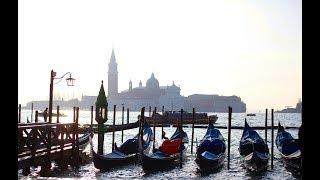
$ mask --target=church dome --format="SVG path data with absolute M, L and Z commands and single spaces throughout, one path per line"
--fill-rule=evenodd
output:
M 147 88 L 156 89 L 156 88 L 159 89 L 159 84 L 158 80 L 154 77 L 154 73 L 152 73 L 150 78 L 147 80 L 146 85 Z
M 180 89 L 181 88 L 177 86 L 174 84 L 174 80 L 172 84 L 172 85 L 168 87 L 168 89 L 173 90 L 179 91 Z

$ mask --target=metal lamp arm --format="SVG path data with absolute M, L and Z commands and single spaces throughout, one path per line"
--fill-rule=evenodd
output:
M 65 76 L 68 74 L 72 75 L 70 74 L 72 73 L 68 72 L 66 73 L 62 76 L 58 78 L 53 77 L 53 79 L 61 79 L 59 81 L 54 84 L 58 84 L 60 81 L 61 83 L 61 81 L 64 77 Z
M 68 72 L 66 73 L 62 76 L 58 78 L 53 78 L 56 79 L 62 79 L 65 75 L 69 74 L 72 75 L 70 74 L 72 73 Z

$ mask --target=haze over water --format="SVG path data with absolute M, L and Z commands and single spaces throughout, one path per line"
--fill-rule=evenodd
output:
M 173 81 L 181 88 L 181 96 L 188 96 L 194 94 L 214 94 L 228 96 L 237 95 L 246 103 L 247 112 L 264 112 L 264 108 L 282 109 L 286 106 L 295 106 L 302 94 L 302 0 L 231 1 L 164 0 L 155 2 L 147 0 L 98 1 L 64 0 L 47 1 L 39 0 L 18 0 L 18 103 L 24 106 L 28 101 L 49 100 L 50 71 L 54 70 L 59 78 L 69 71 L 76 80 L 75 86 L 68 87 L 63 79 L 60 83 L 53 86 L 53 100 L 61 97 L 65 100 L 76 98 L 81 99 L 81 95 L 97 96 L 100 88 L 101 80 L 108 82 L 108 65 L 112 49 L 114 50 L 118 65 L 119 77 L 119 92 L 128 89 L 128 83 L 132 79 L 132 86 L 137 87 L 140 79 L 144 86 L 150 74 L 154 73 L 159 81 L 160 86 L 170 85 Z M 186 159 L 182 168 L 176 168 L 168 171 L 145 174 L 140 165 L 130 165 L 104 172 L 95 169 L 92 162 L 81 167 L 77 170 L 70 169 L 64 172 L 54 171 L 54 178 L 104 179 L 113 178 L 180 179 L 199 178 L 200 176 L 196 171 L 197 166 L 189 146 Z M 241 166 L 238 148 L 242 130 L 233 130 L 231 148 L 231 169 L 227 170 L 227 159 L 224 166 L 219 172 L 203 177 L 205 179 L 295 179 L 293 175 L 285 169 L 279 159 L 278 151 L 275 146 L 274 169 L 256 176 L 249 174 Z M 301 126 L 301 114 L 274 113 L 275 125 L 280 121 L 284 126 Z M 250 126 L 264 126 L 264 113 L 257 113 L 257 117 L 246 117 Z M 246 113 L 233 113 L 232 125 L 243 126 Z M 79 123 L 90 123 L 90 111 L 80 110 Z M 208 113 L 218 115 L 217 125 L 227 126 L 227 113 Z M 111 152 L 111 133 L 105 133 L 104 153 Z M 71 122 L 73 112 L 69 110 L 61 110 L 68 117 L 60 117 L 60 122 Z M 124 131 L 124 140 L 132 137 L 137 134 L 137 128 Z M 207 129 L 196 129 L 195 137 L 199 142 Z M 30 116 L 30 110 L 22 110 L 22 123 Z M 139 112 L 130 112 L 130 122 L 136 122 Z M 115 142 L 120 145 L 121 131 L 117 131 Z M 164 128 L 168 136 L 175 132 L 175 128 Z M 299 130 L 288 129 L 295 139 Z M 118 111 L 116 124 L 120 124 L 122 112 Z M 160 139 L 160 128 L 156 128 L 156 139 Z M 184 128 L 190 139 L 191 137 L 191 128 Z M 270 149 L 271 130 L 268 130 L 268 144 Z M 221 129 L 223 136 L 227 139 L 227 129 Z M 36 169 L 29 177 L 39 177 Z M 94 135 L 93 144 L 97 146 L 97 134 Z M 112 112 L 106 124 L 112 124 Z M 19 178 L 28 178 L 19 171 Z M 259 134 L 264 138 L 264 131 L 258 130 Z M 90 151 L 90 144 L 85 151 Z M 40 123 L 44 119 L 39 117 Z M 105 91 L 108 87 L 105 82 Z
M 186 96 L 197 93 L 202 94 L 215 94 L 228 96 L 237 95 L 246 103 L 249 112 L 264 108 L 282 109 L 286 106 L 294 106 L 302 94 L 302 0 L 226 1 L 165 0 L 156 2 L 146 0 L 126 1 L 101 1 L 57 0 L 53 1 L 31 0 L 27 1 L 19 0 L 18 5 L 18 33 L 19 37 L 18 58 L 18 102 L 24 105 L 31 100 L 47 100 L 49 93 L 50 70 L 57 71 L 57 78 L 70 71 L 76 79 L 75 87 L 67 87 L 64 82 L 54 85 L 55 98 L 60 95 L 65 99 L 76 97 L 81 98 L 81 95 L 97 95 L 101 80 L 107 81 L 107 70 L 112 48 L 114 48 L 119 68 L 119 92 L 128 88 L 128 84 L 131 79 L 135 88 L 141 79 L 143 84 L 153 71 L 156 75 L 161 86 L 171 85 L 172 81 L 181 86 L 181 95 Z
M 54 177 L 63 178 L 96 179 L 95 178 L 101 179 L 112 178 L 117 179 L 124 178 L 126 179 L 131 178 L 138 179 L 142 178 L 151 179 L 159 179 L 163 178 L 170 179 L 178 179 L 182 178 L 186 179 L 203 177 L 205 179 L 250 179 L 254 178 L 261 179 L 295 179 L 295 176 L 283 166 L 275 144 L 274 145 L 274 151 L 275 155 L 274 164 L 274 168 L 272 171 L 269 166 L 267 171 L 258 175 L 251 174 L 242 168 L 239 152 L 238 153 L 239 142 L 242 134 L 242 130 L 232 130 L 231 135 L 231 150 L 230 154 L 231 158 L 230 165 L 231 169 L 227 170 L 227 159 L 225 159 L 224 167 L 219 171 L 206 176 L 202 176 L 197 173 L 197 166 L 194 161 L 195 157 L 190 153 L 191 141 L 189 143 L 186 160 L 185 160 L 182 169 L 178 167 L 170 170 L 150 173 L 148 174 L 144 173 L 140 165 L 130 165 L 113 169 L 105 172 L 101 172 L 97 169 L 94 168 L 93 161 L 80 167 L 79 170 L 73 170 L 69 167 L 68 171 L 62 172 L 56 169 L 54 172 Z M 265 113 L 257 113 L 257 115 L 252 117 L 246 117 L 246 113 L 232 113 L 232 125 L 237 126 L 244 126 L 244 118 L 246 118 L 250 126 L 264 126 L 265 120 Z M 299 127 L 301 124 L 301 113 L 274 113 L 274 124 L 277 125 L 279 120 L 283 126 L 290 126 Z M 227 113 L 208 113 L 209 115 L 214 114 L 218 115 L 217 125 L 226 126 L 228 115 Z M 105 133 L 104 149 L 104 153 L 111 152 L 111 143 L 112 133 Z M 79 111 L 79 123 L 90 123 L 90 111 Z M 124 131 L 124 141 L 129 138 L 131 138 L 137 134 L 138 128 Z M 70 110 L 61 111 L 68 116 L 66 117 L 61 117 L 60 122 L 71 122 L 73 112 Z M 201 140 L 206 131 L 206 129 L 195 129 L 195 140 Z M 115 141 L 119 146 L 121 143 L 121 131 L 117 131 L 115 134 Z M 140 112 L 130 112 L 130 122 L 135 122 L 139 113 Z M 26 117 L 30 117 L 30 110 L 22 110 L 22 120 L 26 121 Z M 119 110 L 116 114 L 116 124 L 121 124 L 122 119 L 121 114 L 123 113 Z M 165 127 L 166 134 L 169 136 L 175 131 L 175 127 Z M 298 138 L 298 129 L 288 129 L 294 138 Z M 161 139 L 161 128 L 156 127 L 156 140 Z M 268 130 L 268 145 L 271 153 L 271 130 Z M 227 142 L 227 129 L 220 129 L 221 132 Z M 97 146 L 97 134 L 94 134 L 93 143 L 95 150 Z M 191 138 L 191 128 L 184 128 L 190 140 Z M 112 124 L 112 113 L 109 112 L 109 119 L 105 124 Z M 28 177 L 37 177 L 37 172 L 41 169 L 37 169 Z M 258 130 L 259 135 L 264 139 L 264 130 Z M 269 110 L 268 119 L 268 125 L 271 125 L 271 116 Z M 90 145 L 88 145 L 85 150 L 86 152 L 90 153 Z M 28 178 L 21 175 L 21 169 L 19 172 L 19 178 Z M 126 112 L 125 114 L 124 120 L 126 124 Z M 43 118 L 39 117 L 39 121 L 43 121 Z M 148 117 L 148 112 L 144 114 Z M 56 118 L 53 118 L 53 122 L 55 122 Z M 194 143 L 194 153 L 196 149 Z M 274 134 L 276 137 L 276 129 Z

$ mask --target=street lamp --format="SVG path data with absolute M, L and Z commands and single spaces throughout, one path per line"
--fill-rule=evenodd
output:
M 75 79 L 71 77 L 71 73 L 69 72 L 66 73 L 62 76 L 58 78 L 55 78 L 56 74 L 57 73 L 52 70 L 51 71 L 50 82 L 50 86 L 49 103 L 49 123 L 53 122 L 52 121 L 52 109 L 53 93 L 53 83 L 54 79 L 59 79 L 61 80 L 56 83 L 55 84 L 59 83 L 64 77 L 65 75 L 70 74 L 69 78 L 66 78 L 67 85 L 70 86 L 74 86 Z

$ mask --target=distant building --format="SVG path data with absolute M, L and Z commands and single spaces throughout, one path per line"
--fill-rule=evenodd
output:
M 89 96 L 83 95 L 80 102 L 80 108 L 83 109 L 88 109 L 92 107 L 90 106 L 94 106 L 97 99 L 97 96 Z
M 182 108 L 184 108 L 185 97 L 181 96 L 180 93 L 181 90 L 180 87 L 176 86 L 173 81 L 172 86 L 163 87 L 165 90 L 165 94 L 159 97 L 159 104 L 162 106 L 160 107 L 164 106 L 166 110 L 178 110 Z
M 300 113 L 302 112 L 302 101 L 300 100 L 296 105 L 296 111 Z
M 246 112 L 246 103 L 242 102 L 240 98 L 236 96 L 223 96 L 213 95 L 193 94 L 195 95 L 191 95 L 186 98 L 184 104 L 184 108 L 188 111 L 192 111 L 192 108 L 195 107 L 197 111 L 208 112 L 227 112 L 228 110 L 228 106 L 232 106 L 232 112 L 238 113 L 239 112 Z
M 298 103 L 297 103 L 295 108 L 288 107 L 282 110 L 276 111 L 278 113 L 301 113 L 302 111 L 302 102 L 300 99 Z
M 112 52 L 109 64 L 108 75 L 108 95 L 107 97 L 110 108 L 114 105 L 120 106 L 123 104 L 131 110 L 139 111 L 143 106 L 147 108 L 151 106 L 152 108 L 157 107 L 160 112 L 163 105 L 166 110 L 172 110 L 176 111 L 182 108 L 188 111 L 192 111 L 193 106 L 197 111 L 208 112 L 227 112 L 229 106 L 233 107 L 233 112 L 246 112 L 246 104 L 242 102 L 240 98 L 236 96 L 229 96 L 207 95 L 196 94 L 186 97 L 181 96 L 180 93 L 181 89 L 173 82 L 171 86 L 160 86 L 158 81 L 153 72 L 150 78 L 146 82 L 146 86 L 142 86 L 141 79 L 138 87 L 133 88 L 131 79 L 129 82 L 129 88 L 119 93 L 118 92 L 118 76 L 117 65 L 114 50 Z
M 114 54 L 114 50 L 112 48 L 112 52 L 109 65 L 108 66 L 108 96 L 111 97 L 116 97 L 118 94 L 118 77 L 117 64 L 116 59 Z
M 192 108 L 195 108 L 197 112 L 228 112 L 228 106 L 231 106 L 233 112 L 246 112 L 246 104 L 242 101 L 240 97 L 234 96 L 204 95 L 206 94 L 194 94 L 187 97 L 181 96 L 181 88 L 175 85 L 174 80 L 170 86 L 160 86 L 153 72 L 151 75 L 144 87 L 140 79 L 138 87 L 133 87 L 133 82 L 130 80 L 128 84 L 128 89 L 118 92 L 118 76 L 117 63 L 113 48 L 108 68 L 108 93 L 107 100 L 109 109 L 113 109 L 113 105 L 117 105 L 117 109 L 121 110 L 122 104 L 131 111 L 140 111 L 142 107 L 146 107 L 146 113 L 150 105 L 153 109 L 157 106 L 157 111 L 161 111 L 163 105 L 166 111 L 169 110 L 178 111 L 181 109 L 188 111 L 192 111 Z M 53 109 L 58 105 L 62 108 L 70 108 L 77 106 L 83 109 L 90 109 L 91 106 L 95 106 L 95 102 L 98 96 L 89 96 L 83 95 L 80 101 L 77 99 L 66 101 L 53 101 Z M 48 107 L 48 101 L 33 101 L 35 109 Z M 31 108 L 31 102 L 28 102 L 27 108 Z
M 74 107 L 81 107 L 81 102 L 77 99 L 72 99 L 67 101 L 61 100 L 53 100 L 52 104 L 53 109 L 57 109 L 56 108 L 59 104 L 60 109 L 68 109 Z M 49 104 L 48 100 L 44 100 L 40 101 L 34 101 L 28 102 L 24 108 L 29 109 L 31 109 L 33 102 L 33 109 L 36 110 L 45 110 L 43 109 L 48 108 Z
M 115 104 L 119 106 L 124 103 L 126 107 L 132 110 L 140 110 L 142 106 L 149 107 L 149 106 L 156 107 L 154 106 L 160 107 L 163 105 L 166 107 L 171 107 L 171 103 L 175 105 L 181 104 L 182 106 L 183 98 L 180 94 L 180 88 L 179 88 L 173 84 L 172 86 L 160 86 L 158 81 L 155 77 L 153 72 L 150 78 L 146 81 L 146 86 L 142 86 L 141 80 L 138 87 L 132 88 L 132 81 L 129 82 L 129 89 L 125 90 L 120 93 L 109 95 L 107 97 L 109 105 L 112 106 Z M 178 107 L 181 108 L 181 106 Z

